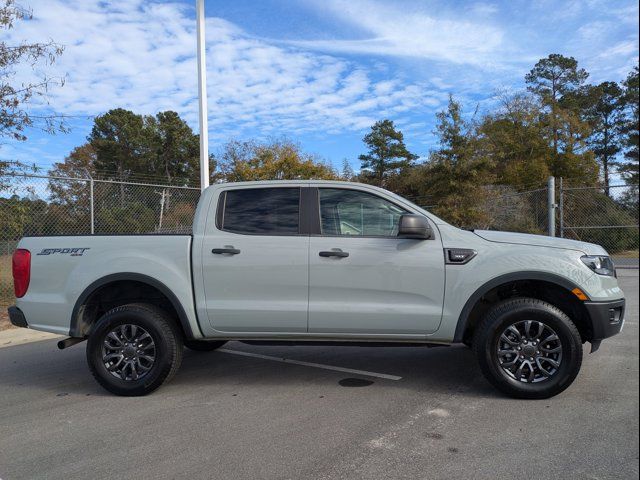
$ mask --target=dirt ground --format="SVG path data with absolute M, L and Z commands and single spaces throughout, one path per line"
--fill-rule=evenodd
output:
M 7 308 L 3 306 L 1 307 L 0 308 L 0 331 L 1 331 L 12 328 L 16 328 L 9 321 L 8 313 L 6 309 Z
M 0 309 L 0 332 L 3 330 L 7 330 L 11 328 L 15 328 L 9 321 L 9 315 L 7 311 L 6 307 L 3 306 L 1 311 Z
M 7 307 L 12 304 L 14 300 L 13 295 L 13 284 L 11 270 L 11 255 L 0 255 L 0 331 L 10 328 L 14 328 L 10 323 L 8 318 Z

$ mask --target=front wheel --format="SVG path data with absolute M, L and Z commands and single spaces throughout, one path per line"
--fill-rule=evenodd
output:
M 183 349 L 181 332 L 166 312 L 154 306 L 145 304 L 129 304 L 112 309 L 101 317 L 91 332 L 87 344 L 87 361 L 92 374 L 99 384 L 112 393 L 123 396 L 139 396 L 148 394 L 158 388 L 175 374 L 181 362 Z
M 510 396 L 517 398 L 540 399 L 552 397 L 569 387 L 576 377 L 580 369 L 583 355 L 581 337 L 576 327 L 566 314 L 551 304 L 536 299 L 526 298 L 515 298 L 499 303 L 491 309 L 476 330 L 473 346 L 483 374 L 496 388 Z

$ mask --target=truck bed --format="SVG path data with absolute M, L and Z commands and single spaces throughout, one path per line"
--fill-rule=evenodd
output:
M 99 280 L 110 276 L 114 279 L 127 274 L 134 274 L 162 280 L 171 291 L 193 310 L 190 254 L 192 239 L 190 235 L 95 235 L 81 236 L 24 237 L 17 247 L 31 251 L 31 276 L 27 294 L 15 302 L 30 321 L 29 327 L 60 334 L 69 334 L 73 309 L 84 290 Z

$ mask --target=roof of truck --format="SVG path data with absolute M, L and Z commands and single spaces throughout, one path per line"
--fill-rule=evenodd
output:
M 379 192 L 387 196 L 390 196 L 403 203 L 408 203 L 422 211 L 437 224 L 446 224 L 446 222 L 415 204 L 409 200 L 383 188 L 365 183 L 344 181 L 340 180 L 311 180 L 301 179 L 299 180 L 262 180 L 256 181 L 228 182 L 212 184 L 206 189 L 210 191 L 209 195 L 213 195 L 215 191 L 227 187 L 282 185 L 290 184 L 293 185 L 327 185 L 342 186 L 354 188 L 355 187 L 359 189 Z
M 381 188 L 376 186 L 359 182 L 353 182 L 341 180 L 319 180 L 299 179 L 301 180 L 293 179 L 281 180 L 275 179 L 277 180 L 259 180 L 253 181 L 231 182 L 224 182 L 213 184 L 210 186 L 223 185 L 257 185 L 279 183 L 308 184 L 332 184 L 357 185 L 376 188 L 376 189 Z

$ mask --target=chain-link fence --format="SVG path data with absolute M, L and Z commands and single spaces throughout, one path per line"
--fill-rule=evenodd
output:
M 549 228 L 548 209 L 548 188 L 542 188 L 521 192 L 512 192 L 510 188 L 488 187 L 488 194 L 480 202 L 480 206 L 487 219 L 474 227 L 485 229 L 540 234 L 547 234 Z
M 598 187 L 568 187 L 560 186 L 559 190 L 558 217 L 558 230 L 560 236 L 599 244 L 612 254 L 618 266 L 638 266 L 639 233 L 638 224 L 638 185 L 616 185 L 608 188 Z
M 199 188 L 84 178 L 68 178 L 29 174 L 0 176 L 0 311 L 13 300 L 11 269 L 11 255 L 21 237 L 28 235 L 148 234 L 176 233 L 191 234 L 193 216 L 200 194 Z M 505 186 L 489 186 L 473 207 L 481 211 L 476 223 L 465 227 L 543 234 L 548 234 L 550 218 L 555 220 L 558 236 L 601 244 L 613 255 L 618 265 L 638 267 L 638 185 L 612 186 L 607 190 L 595 187 L 567 187 L 558 182 L 555 189 L 554 213 L 549 216 L 549 187 L 520 192 Z M 437 199 L 412 199 L 428 207 L 438 207 Z
M 619 267 L 627 267 L 638 268 L 638 185 L 612 185 L 607 188 L 601 187 L 568 186 L 559 179 L 554 182 L 552 197 L 549 185 L 524 192 L 518 192 L 507 186 L 488 186 L 479 192 L 473 205 L 465 205 L 460 208 L 473 208 L 473 220 L 461 226 L 465 228 L 499 230 L 547 235 L 553 230 L 556 236 L 602 245 L 612 256 Z M 452 205 L 443 206 L 434 198 L 418 197 L 411 200 L 427 209 L 437 213 L 440 207 L 446 214 Z
M 548 191 L 546 187 L 520 192 L 511 187 L 499 185 L 491 185 L 485 187 L 478 192 L 471 206 L 468 199 L 461 199 L 458 203 L 452 202 L 443 203 L 434 196 L 417 196 L 405 195 L 409 200 L 425 209 L 446 219 L 450 219 L 450 214 L 455 211 L 459 213 L 467 211 L 466 219 L 458 222 L 453 221 L 456 226 L 467 229 L 496 230 L 538 234 L 546 234 L 548 230 Z
M 31 235 L 78 235 L 103 234 L 155 234 L 170 233 L 191 234 L 192 222 L 200 192 L 199 188 L 113 181 L 85 178 L 68 178 L 29 174 L 0 176 L 0 311 L 13 300 L 13 293 L 11 269 L 11 255 L 21 237 Z

